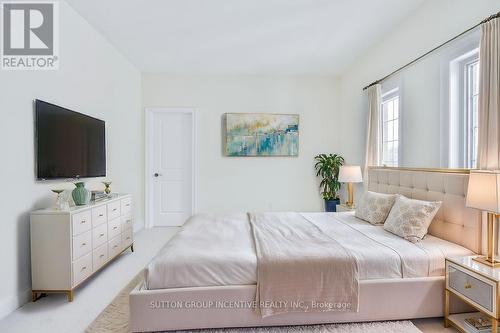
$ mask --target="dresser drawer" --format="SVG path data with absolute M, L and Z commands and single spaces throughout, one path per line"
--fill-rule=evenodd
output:
M 73 237 L 72 244 L 72 250 L 73 260 L 75 260 L 90 252 L 92 249 L 92 233 L 90 229 L 89 231 L 88 231 L 84 233 Z
M 92 237 L 93 249 L 95 249 L 100 246 L 106 243 L 108 239 L 108 226 L 107 224 L 103 224 L 98 226 L 92 230 Z
M 72 218 L 72 233 L 73 235 L 77 235 L 87 231 L 91 229 L 91 210 L 87 210 L 73 215 Z
M 89 253 L 83 257 L 73 262 L 73 286 L 77 285 L 79 283 L 92 274 L 92 253 Z
M 108 222 L 108 239 L 111 239 L 115 237 L 120 235 L 121 231 L 121 219 L 119 218 Z
M 486 311 L 493 315 L 496 315 L 496 306 L 494 298 L 496 294 L 496 283 L 477 274 L 468 271 L 460 266 L 448 262 L 446 267 L 448 279 L 447 280 L 447 288 L 464 297 L 472 303 L 481 307 Z
M 107 204 L 107 213 L 108 221 L 118 218 L 121 214 L 120 211 L 121 203 L 120 201 L 117 201 Z
M 92 209 L 92 226 L 95 227 L 107 222 L 107 214 L 106 210 L 107 210 L 105 205 L 101 205 L 103 206 L 97 207 Z
M 121 228 L 122 232 L 123 232 L 128 229 L 132 229 L 133 225 L 133 221 L 131 216 L 125 216 L 121 218 Z
M 93 271 L 96 271 L 105 264 L 108 260 L 108 245 L 107 243 L 93 250 Z
M 121 252 L 122 249 L 121 244 L 121 235 L 118 235 L 118 236 L 112 239 L 108 242 L 108 252 L 109 258 L 112 258 Z
M 123 249 L 132 244 L 133 240 L 133 230 L 131 229 L 127 229 L 121 234 L 122 240 L 122 249 Z
M 131 203 L 132 201 L 130 197 L 121 200 L 121 215 L 125 216 L 126 215 L 130 215 L 132 207 L 131 208 L 132 203 Z

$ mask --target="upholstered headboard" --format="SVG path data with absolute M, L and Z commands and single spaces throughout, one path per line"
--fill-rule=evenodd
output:
M 368 174 L 368 190 L 383 193 L 398 193 L 410 198 L 432 201 L 442 201 L 443 203 L 429 229 L 430 234 L 463 246 L 477 253 L 482 253 L 481 213 L 477 210 L 468 208 L 465 205 L 469 175 L 467 171 L 454 170 L 412 169 L 376 167 L 370 167 Z

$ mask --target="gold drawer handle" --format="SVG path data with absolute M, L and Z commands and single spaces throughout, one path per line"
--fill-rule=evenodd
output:
M 129 237 L 125 238 L 128 240 L 131 238 Z
M 114 225 L 113 230 L 117 229 L 117 226 L 115 226 Z
M 466 289 L 471 289 L 472 287 L 473 286 L 469 283 L 466 283 L 464 287 Z
M 131 204 L 126 204 L 126 207 L 129 207 L 130 205 Z
M 81 244 L 82 247 L 87 245 L 85 242 Z
M 81 270 L 84 271 L 82 270 L 86 270 L 87 267 L 85 266 L 83 266 Z
M 81 224 L 85 224 L 86 222 L 86 220 L 81 220 Z
M 102 254 L 101 253 L 100 258 L 103 258 L 104 256 L 104 254 Z
M 104 235 L 104 233 L 102 233 L 98 236 L 101 237 L 105 236 Z
M 114 245 L 113 248 L 117 248 L 118 246 L 119 245 Z
M 97 216 L 102 217 L 105 215 L 103 214 L 102 213 Z
M 113 211 L 117 211 L 117 208 L 114 208 L 112 211 L 115 212 Z

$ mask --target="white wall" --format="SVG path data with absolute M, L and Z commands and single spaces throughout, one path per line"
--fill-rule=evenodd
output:
M 65 3 L 61 1 L 60 12 L 60 69 L 56 71 L 0 71 L 0 104 L 1 120 L 0 124 L 1 160 L 0 180 L 3 187 L 1 194 L 0 253 L 0 318 L 4 315 L 29 299 L 30 283 L 29 211 L 53 204 L 54 196 L 49 189 L 61 186 L 61 182 L 36 182 L 34 170 L 34 123 L 32 102 L 36 98 L 55 103 L 105 120 L 107 124 L 107 146 L 108 178 L 113 181 L 112 190 L 133 193 L 136 201 L 136 228 L 143 225 L 143 120 L 140 104 L 140 73 L 84 20 Z M 92 186 L 97 188 L 99 180 L 94 178 Z
M 335 149 L 344 154 L 346 158 L 358 164 L 363 164 L 366 135 L 366 97 L 361 88 L 382 77 L 477 23 L 500 10 L 500 3 L 496 0 L 482 0 L 478 1 L 462 0 L 428 0 L 416 12 L 371 49 L 363 58 L 356 62 L 340 76 L 340 94 L 341 98 L 338 118 L 342 124 Z M 440 131 L 439 118 L 440 64 L 438 59 L 432 57 L 405 71 L 406 78 L 402 78 L 403 92 L 403 107 L 401 111 L 403 119 L 403 165 L 418 167 L 438 167 L 440 163 L 439 149 Z M 422 88 L 422 81 L 430 93 L 428 99 L 423 98 L 417 91 Z
M 313 158 L 316 154 L 324 152 L 334 152 L 334 133 L 340 129 L 333 115 L 338 101 L 336 80 L 329 77 L 307 77 L 299 76 L 281 77 L 235 76 L 218 77 L 208 76 L 172 76 L 160 74 L 144 74 L 142 85 L 144 107 L 195 107 L 198 111 L 197 115 L 198 127 L 197 135 L 198 151 L 198 210 L 202 212 L 269 210 L 289 210 L 312 211 L 322 209 L 322 203 L 319 195 L 313 167 Z M 300 113 L 300 148 L 298 157 L 222 157 L 221 116 L 229 112 Z

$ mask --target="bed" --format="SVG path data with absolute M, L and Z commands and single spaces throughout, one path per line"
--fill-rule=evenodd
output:
M 170 241 L 147 268 L 144 282 L 138 285 L 130 294 L 130 323 L 132 332 L 223 327 L 239 327 L 310 324 L 420 318 L 441 316 L 443 309 L 444 257 L 464 255 L 481 252 L 481 224 L 479 212 L 464 207 L 468 174 L 464 172 L 437 170 L 408 170 L 381 168 L 370 168 L 368 190 L 384 193 L 400 193 L 411 198 L 443 201 L 442 207 L 431 224 L 428 236 L 421 242 L 414 244 L 358 219 L 351 213 L 295 213 L 294 219 L 301 219 L 318 226 L 327 234 L 331 233 L 357 258 L 359 269 L 358 311 L 346 312 L 293 312 L 263 316 L 247 305 L 256 299 L 257 266 L 256 251 L 247 214 L 211 215 L 198 215 L 190 219 L 176 237 Z

